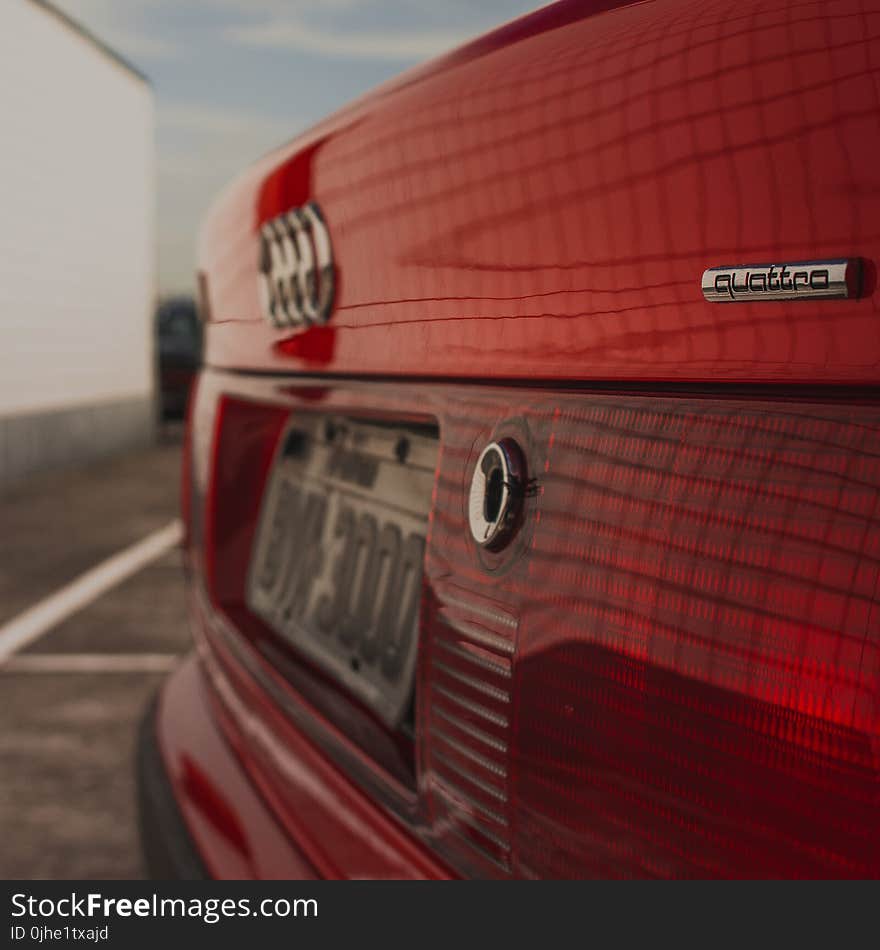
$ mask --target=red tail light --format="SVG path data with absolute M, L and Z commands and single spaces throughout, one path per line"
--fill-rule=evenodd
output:
M 878 805 L 880 651 L 875 597 L 880 571 L 880 411 L 876 407 L 688 396 L 666 398 L 444 387 L 341 384 L 321 391 L 321 404 L 396 419 L 416 406 L 439 422 L 440 453 L 426 554 L 416 691 L 415 786 L 402 789 L 384 755 L 340 725 L 333 736 L 315 739 L 333 760 L 461 873 L 503 876 L 872 876 L 880 873 L 880 813 Z M 214 601 L 228 609 L 242 590 L 263 479 L 282 423 L 288 412 L 315 409 L 313 391 L 223 377 L 210 384 L 225 389 L 205 542 Z M 503 437 L 519 443 L 532 481 L 519 532 L 502 552 L 480 550 L 469 535 L 467 501 L 473 466 L 485 444 Z M 279 693 L 278 670 L 265 652 L 253 670 L 272 678 L 275 701 L 302 695 L 290 679 Z M 249 619 L 234 609 L 226 613 L 247 638 Z M 361 745 L 353 759 L 346 745 Z
M 485 417 L 486 407 L 477 405 L 445 429 L 446 465 L 441 471 L 431 550 L 433 584 L 426 691 L 435 796 L 455 815 L 468 816 L 457 831 L 504 870 L 531 876 L 638 875 L 866 875 L 878 872 L 880 829 L 878 809 L 877 628 L 873 609 L 880 547 L 876 526 L 880 463 L 876 410 L 685 399 L 595 397 L 537 398 L 527 417 L 530 465 L 539 485 L 527 553 L 495 568 L 477 566 L 459 515 L 461 486 L 482 427 L 467 420 Z
M 211 480 L 206 513 L 205 576 L 210 597 L 218 606 L 234 610 L 244 606 L 244 588 L 253 538 L 257 523 L 263 489 L 278 437 L 289 411 L 282 409 L 225 396 L 218 404 Z

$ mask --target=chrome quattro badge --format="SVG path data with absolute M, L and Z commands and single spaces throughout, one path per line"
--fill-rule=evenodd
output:
M 526 487 L 525 462 L 518 444 L 513 439 L 506 438 L 490 443 L 480 454 L 473 472 L 469 496 L 468 513 L 470 530 L 473 538 L 480 547 L 493 551 L 501 550 L 510 541 L 519 525 Z
M 721 303 L 773 301 L 811 299 L 838 299 L 859 297 L 861 290 L 861 262 L 856 258 L 831 260 L 713 267 L 704 271 L 702 278 L 702 290 L 706 301 Z
M 265 222 L 260 231 L 258 290 L 263 317 L 275 328 L 303 328 L 326 323 L 332 310 L 335 290 L 335 273 L 332 249 L 328 230 L 319 206 L 314 201 Z

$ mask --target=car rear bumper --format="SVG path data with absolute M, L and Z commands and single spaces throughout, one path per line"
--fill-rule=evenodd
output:
M 159 698 L 158 694 L 151 701 L 144 713 L 139 730 L 136 753 L 138 818 L 141 847 L 147 872 L 151 879 L 169 879 L 200 880 L 208 877 L 205 866 L 183 819 L 160 751 L 156 729 Z
M 171 676 L 145 712 L 138 741 L 137 760 L 139 823 L 143 851 L 148 872 L 153 878 L 312 879 L 317 875 L 277 823 L 220 732 L 211 711 L 208 690 L 196 659 L 190 656 Z

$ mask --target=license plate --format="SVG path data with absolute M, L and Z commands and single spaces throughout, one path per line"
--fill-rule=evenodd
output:
M 424 545 L 436 463 L 437 439 L 421 430 L 318 415 L 294 419 L 281 440 L 264 499 L 248 577 L 247 596 L 249 608 L 277 634 L 342 683 L 393 728 L 400 722 L 411 696 L 415 666 Z

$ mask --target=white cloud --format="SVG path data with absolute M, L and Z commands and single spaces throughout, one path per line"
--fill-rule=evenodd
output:
M 130 30 L 123 27 L 106 26 L 101 29 L 99 38 L 111 48 L 127 58 L 135 62 L 178 57 L 182 51 L 177 44 L 156 36 L 150 36 L 139 30 Z
M 494 0 L 494 4 L 472 4 L 458 0 L 442 7 L 439 0 L 185 0 L 54 0 L 62 10 L 94 31 L 100 38 L 129 58 L 146 61 L 182 57 L 188 53 L 187 41 L 172 30 L 174 16 L 186 11 L 203 16 L 203 37 L 214 36 L 243 47 L 294 50 L 335 58 L 395 62 L 419 61 L 448 50 L 505 18 L 532 8 L 537 0 Z
M 269 18 L 260 23 L 230 28 L 226 32 L 227 38 L 240 45 L 288 49 L 335 57 L 380 60 L 422 60 L 453 48 L 469 35 L 469 31 L 446 31 L 431 29 L 402 32 L 393 31 L 375 32 L 361 30 L 353 31 L 322 29 L 310 27 L 299 19 L 281 16 Z
M 189 102 L 176 102 L 168 104 L 160 103 L 157 114 L 159 133 L 167 132 L 186 135 L 211 136 L 267 142 L 267 148 L 280 143 L 290 137 L 303 123 L 277 117 L 262 115 L 257 112 L 236 110 L 215 105 Z

